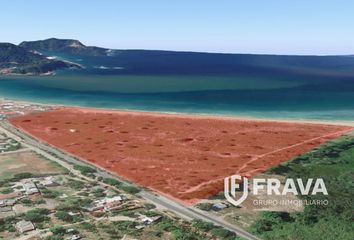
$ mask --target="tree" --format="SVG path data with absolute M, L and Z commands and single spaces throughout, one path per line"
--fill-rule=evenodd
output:
M 13 189 L 11 188 L 5 188 L 0 191 L 2 194 L 8 194 L 13 192 Z
M 139 193 L 140 191 L 141 190 L 136 187 L 129 185 L 122 185 L 121 188 L 123 191 L 133 194 Z
M 119 181 L 115 179 L 111 178 L 104 178 L 103 181 L 104 183 L 114 186 L 119 187 L 122 183 Z
M 211 230 L 211 233 L 217 237 L 218 237 L 222 239 L 234 239 L 236 236 L 236 234 L 226 229 L 220 228 L 215 228 Z
M 17 180 L 17 181 L 19 180 L 33 177 L 33 174 L 31 173 L 26 172 L 22 173 L 19 173 L 14 175 L 13 180 Z
M 78 170 L 84 175 L 95 173 L 97 172 L 96 170 L 90 167 L 86 166 L 79 165 L 75 165 L 74 168 L 74 169 Z
M 61 226 L 53 226 L 55 227 L 51 227 L 49 230 L 55 235 L 64 235 L 66 233 L 66 229 Z
M 205 232 L 207 232 L 214 228 L 214 224 L 200 220 L 193 220 L 192 226 Z
M 72 216 L 66 212 L 62 211 L 58 211 L 55 213 L 55 217 L 56 217 L 61 220 L 65 222 L 71 222 L 75 219 L 72 218 L 74 217 Z
M 47 215 L 49 214 L 49 210 L 47 209 L 35 209 L 33 210 L 29 210 L 25 215 L 25 220 L 30 221 L 37 223 L 43 222 L 49 220 L 49 217 Z

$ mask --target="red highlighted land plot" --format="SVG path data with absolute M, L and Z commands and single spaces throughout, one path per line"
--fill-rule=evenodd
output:
M 235 174 L 246 176 L 252 176 L 311 149 L 352 129 L 351 127 L 304 123 L 264 121 L 175 115 L 126 112 L 76 108 L 59 108 L 51 111 L 31 114 L 10 119 L 12 124 L 33 136 L 133 182 L 185 203 L 194 203 L 218 192 L 223 190 L 223 178 Z

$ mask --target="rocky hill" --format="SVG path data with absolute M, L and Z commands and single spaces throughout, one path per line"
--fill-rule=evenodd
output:
M 64 39 L 50 38 L 50 39 L 35 41 L 26 41 L 22 42 L 19 46 L 28 49 L 37 51 L 43 53 L 57 52 L 64 53 L 68 53 L 76 55 L 97 56 L 107 56 L 108 49 L 96 47 L 90 47 L 86 46 L 77 40 L 69 39 Z
M 59 69 L 72 68 L 80 68 L 80 66 L 76 64 L 64 61 L 52 59 L 38 53 L 10 43 L 0 43 L 0 74 L 25 74 L 34 75 L 43 74 L 47 74 Z

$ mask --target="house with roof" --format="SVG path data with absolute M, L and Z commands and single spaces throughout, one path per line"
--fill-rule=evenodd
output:
M 80 240 L 81 238 L 81 236 L 77 234 L 73 235 L 67 238 L 67 240 Z
M 39 181 L 39 185 L 46 187 L 52 187 L 60 185 L 56 182 L 54 177 L 52 176 L 48 176 L 50 177 L 44 177 L 46 178 L 42 179 Z
M 15 226 L 18 231 L 18 232 L 23 233 L 35 230 L 35 228 L 32 222 L 30 221 L 21 220 L 20 222 L 16 223 L 16 226 Z
M 161 219 L 161 216 L 157 216 L 151 217 L 143 216 L 140 218 L 140 222 L 146 225 L 149 225 L 155 222 L 156 222 Z
M 116 209 L 119 208 L 122 203 L 123 198 L 120 196 L 116 196 L 112 197 L 108 197 L 94 201 L 91 205 L 85 208 L 87 210 L 90 212 L 103 211 L 111 211 Z
M 26 195 L 36 195 L 40 194 L 40 193 L 39 189 L 38 189 L 36 184 L 30 180 L 28 180 L 23 182 L 23 187 L 25 191 Z
M 105 198 L 105 202 L 104 207 L 105 205 L 105 211 L 110 211 L 114 210 L 118 208 L 120 208 L 121 204 L 122 204 L 122 200 L 123 200 L 121 196 L 115 196 L 111 198 Z

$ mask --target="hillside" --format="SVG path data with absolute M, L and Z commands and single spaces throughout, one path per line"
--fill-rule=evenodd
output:
M 28 74 L 32 75 L 49 73 L 56 70 L 60 69 L 69 68 L 79 68 L 79 65 L 64 61 L 49 59 L 45 56 L 28 50 L 24 48 L 8 43 L 0 43 L 0 74 Z
M 53 52 L 68 53 L 77 55 L 98 56 L 107 56 L 107 49 L 96 47 L 88 47 L 83 44 L 78 40 L 66 39 L 61 39 L 51 38 L 46 40 L 34 41 L 25 41 L 19 44 L 19 46 L 28 49 L 34 50 L 40 52 Z

